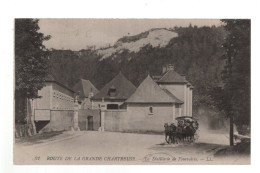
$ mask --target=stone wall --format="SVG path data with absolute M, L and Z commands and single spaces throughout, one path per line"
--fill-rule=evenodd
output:
M 107 110 L 103 113 L 105 113 L 105 131 L 123 132 L 124 130 L 128 128 L 128 116 L 126 110 Z
M 37 132 L 41 132 L 56 131 L 71 130 L 71 127 L 73 127 L 73 121 L 74 111 L 72 110 L 51 110 L 50 121 L 35 121 L 36 127 Z
M 169 123 L 174 121 L 175 117 L 174 112 L 175 114 L 175 111 L 172 104 L 129 104 L 131 105 L 127 105 L 127 110 L 108 110 L 104 111 L 105 116 L 105 131 L 125 132 L 146 133 L 163 133 L 164 131 L 164 123 Z M 149 112 L 149 107 L 152 106 L 153 108 L 153 112 L 151 115 Z
M 100 110 L 96 109 L 97 110 L 85 109 L 80 109 L 79 112 L 78 117 L 78 121 L 79 127 L 81 131 L 84 130 L 88 130 L 88 117 L 92 116 L 93 118 L 93 130 L 96 131 L 99 129 L 100 125 Z

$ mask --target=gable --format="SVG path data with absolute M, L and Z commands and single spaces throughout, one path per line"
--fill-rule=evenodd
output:
M 126 101 L 126 103 L 174 103 L 177 101 L 170 96 L 159 86 L 154 82 L 152 78 L 148 75 L 146 79 L 145 79 L 131 96 Z
M 135 92 L 136 88 L 121 72 L 116 76 L 101 89 L 92 99 L 95 100 L 99 100 L 103 98 L 105 99 L 124 100 L 128 99 L 129 97 L 130 96 Z

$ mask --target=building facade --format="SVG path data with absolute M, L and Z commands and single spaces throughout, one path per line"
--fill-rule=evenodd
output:
M 57 81 L 54 77 L 50 75 L 46 81 L 45 85 L 42 89 L 38 91 L 39 98 L 32 100 L 32 114 L 34 118 L 35 123 L 37 132 L 46 131 L 50 131 L 69 130 L 73 125 L 74 100 L 74 96 L 75 92 L 71 89 L 65 85 Z
M 181 105 L 181 116 L 192 116 L 192 96 L 193 86 L 186 80 L 185 76 L 179 74 L 174 70 L 174 66 L 170 65 L 169 64 L 167 68 L 165 68 L 165 71 L 163 75 L 157 82 L 158 85 L 162 88 L 166 89 L 183 102 L 183 105 Z

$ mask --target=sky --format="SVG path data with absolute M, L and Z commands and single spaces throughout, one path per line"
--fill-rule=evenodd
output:
M 170 28 L 176 26 L 187 26 L 190 24 L 199 26 L 210 26 L 214 25 L 218 26 L 222 23 L 217 19 L 201 19 L 203 20 L 195 19 L 40 19 L 39 23 L 40 31 L 46 35 L 51 35 L 53 38 L 43 43 L 47 48 L 62 49 L 78 50 L 85 49 L 89 46 L 103 47 L 108 45 L 108 44 L 112 45 L 120 38 L 124 36 L 131 35 L 135 35 L 153 28 Z

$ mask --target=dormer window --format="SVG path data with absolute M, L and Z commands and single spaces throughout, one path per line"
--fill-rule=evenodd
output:
M 108 94 L 110 97 L 115 97 L 116 93 L 116 88 L 112 85 L 109 89 Z

